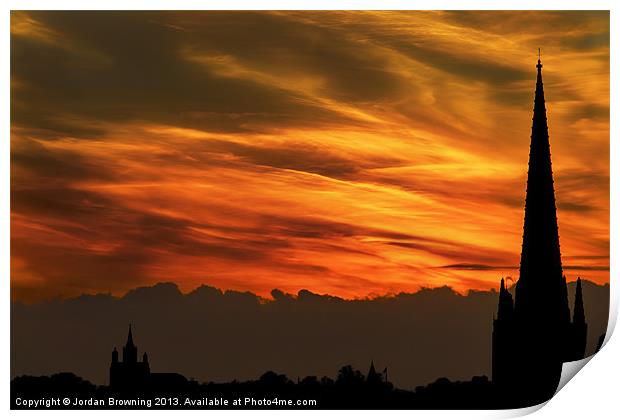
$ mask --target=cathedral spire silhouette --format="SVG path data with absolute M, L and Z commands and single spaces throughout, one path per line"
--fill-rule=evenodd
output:
M 539 57 L 536 67 L 537 76 L 531 135 L 522 247 L 519 280 L 516 287 L 515 304 L 515 311 L 520 316 L 546 328 L 565 328 L 570 321 L 566 285 L 562 269 L 554 186 L 542 74 L 542 64 Z
M 555 292 L 556 288 L 560 287 L 563 279 L 556 208 L 549 139 L 542 74 L 542 65 L 540 57 L 536 66 L 537 70 L 537 76 L 531 137 L 527 185 L 519 284 L 518 289 L 537 288 L 540 295 Z M 519 298 L 519 290 L 517 290 L 517 301 Z
M 539 52 L 531 133 L 520 266 L 520 275 L 515 287 L 514 311 L 512 297 L 502 279 L 500 287 L 498 313 L 493 325 L 493 382 L 512 394 L 519 394 L 523 404 L 535 404 L 552 397 L 559 381 L 563 362 L 582 358 L 585 350 L 587 325 L 585 319 L 580 281 L 578 281 L 575 303 L 575 319 L 571 324 L 566 281 L 562 268 L 551 156 L 542 73 L 542 65 Z

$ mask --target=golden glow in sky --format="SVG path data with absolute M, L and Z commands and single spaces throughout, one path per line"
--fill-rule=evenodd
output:
M 526 177 L 538 46 L 541 50 L 563 260 L 569 282 L 580 276 L 602 284 L 609 281 L 609 13 L 598 12 L 12 12 L 11 267 L 13 298 L 25 301 L 100 292 L 118 294 L 137 286 L 172 280 L 188 291 L 204 283 L 225 289 L 248 290 L 267 296 L 275 288 L 294 293 L 301 289 L 347 297 L 362 297 L 448 285 L 460 292 L 497 287 L 500 276 L 518 277 Z

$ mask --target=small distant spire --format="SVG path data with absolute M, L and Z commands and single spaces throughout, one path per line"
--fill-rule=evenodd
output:
M 505 288 L 505 281 L 503 277 L 501 278 L 500 287 L 500 291 L 503 291 Z
M 127 346 L 132 347 L 130 346 L 134 346 L 132 334 L 132 327 L 130 322 L 129 324 L 128 336 L 127 341 Z
M 380 376 L 376 371 L 374 364 L 374 361 L 371 360 L 369 371 L 367 375 L 366 380 L 368 383 L 374 384 L 379 383 L 382 381 Z
M 374 361 L 371 360 L 370 363 L 370 369 L 368 369 L 368 376 L 366 377 L 370 378 L 373 377 L 377 374 L 377 370 L 375 369 L 375 365 Z

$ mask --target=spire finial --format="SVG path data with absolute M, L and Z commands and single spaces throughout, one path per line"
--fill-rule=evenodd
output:
M 541 50 L 542 49 L 538 48 L 538 61 L 537 66 L 536 66 L 539 71 L 542 69 L 541 58 Z

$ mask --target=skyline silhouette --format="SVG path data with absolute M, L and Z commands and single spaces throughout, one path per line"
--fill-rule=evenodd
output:
M 139 340 L 148 352 L 152 369 L 157 372 L 177 372 L 200 381 L 228 382 L 236 378 L 243 381 L 257 378 L 270 369 L 293 378 L 311 376 L 331 376 L 346 362 L 363 369 L 372 359 L 381 366 L 389 365 L 390 379 L 399 389 L 411 389 L 431 382 L 442 375 L 454 380 L 465 381 L 480 374 L 492 378 L 491 359 L 492 318 L 497 309 L 498 293 L 473 291 L 468 295 L 460 295 L 447 288 L 429 289 L 415 293 L 365 300 L 350 301 L 303 291 L 298 295 L 288 295 L 274 289 L 273 300 L 266 301 L 253 294 L 220 290 L 206 286 L 184 295 L 174 284 L 161 284 L 156 286 L 138 289 L 121 298 L 105 295 L 89 296 L 34 305 L 12 304 L 11 376 L 51 374 L 60 370 L 73 372 L 95 384 L 107 384 L 109 374 L 107 365 L 112 347 L 124 343 L 128 319 L 139 329 Z M 601 333 L 606 330 L 609 304 L 609 287 L 584 281 L 584 306 L 589 323 L 586 356 L 594 354 Z M 570 304 L 574 304 L 575 282 L 568 284 Z M 252 363 L 247 363 L 246 348 L 252 348 Z M 44 355 L 37 351 L 44 346 L 49 350 Z
M 551 398 L 545 386 L 532 386 L 532 380 L 546 384 L 545 370 L 537 372 L 527 365 L 528 372 L 537 375 L 524 382 L 522 376 L 514 378 L 518 387 L 527 386 L 526 389 L 507 388 L 504 383 L 492 382 L 484 375 L 473 376 L 470 381 L 453 381 L 443 376 L 430 383 L 409 390 L 396 388 L 388 379 L 388 367 L 378 372 L 372 359 L 366 375 L 351 365 L 343 365 L 335 378 L 310 375 L 293 381 L 285 375 L 269 370 L 255 380 L 242 381 L 234 380 L 228 383 L 200 382 L 176 373 L 151 372 L 146 351 L 141 361 L 137 360 L 138 348 L 134 342 L 130 323 L 121 361 L 115 346 L 111 354 L 108 384 L 97 386 L 71 373 L 66 372 L 37 377 L 24 375 L 13 378 L 11 382 L 11 408 L 16 409 L 197 409 L 434 409 L 490 409 L 519 408 L 537 404 Z M 25 407 L 23 401 L 38 401 L 35 406 Z

